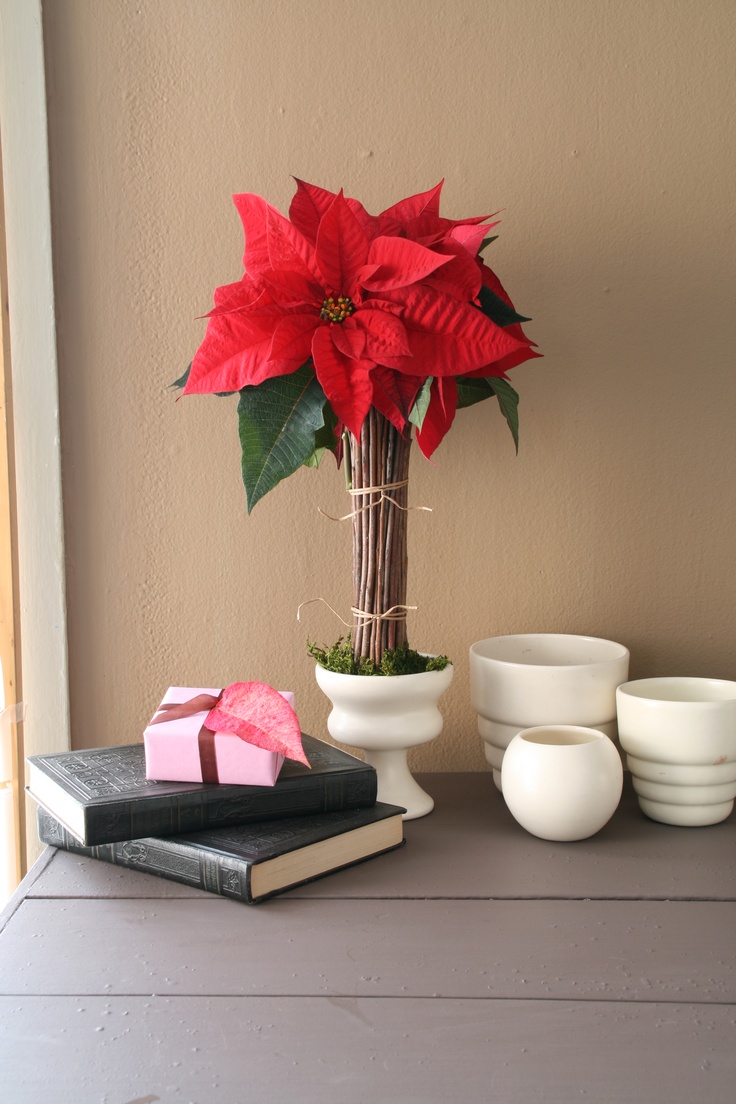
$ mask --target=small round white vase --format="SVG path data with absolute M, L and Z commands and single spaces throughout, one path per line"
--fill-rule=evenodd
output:
M 364 751 L 366 761 L 376 769 L 378 777 L 378 800 L 406 808 L 405 819 L 414 819 L 431 813 L 435 802 L 419 785 L 408 770 L 407 753 L 410 748 L 429 742 L 439 736 L 443 726 L 443 719 L 438 707 L 439 700 L 452 681 L 454 670 L 452 664 L 442 670 L 395 676 L 365 676 L 334 673 L 316 664 L 316 681 L 333 706 L 327 722 L 328 731 L 335 740 Z
M 606 824 L 616 810 L 622 793 L 623 771 L 620 755 L 611 740 L 599 730 L 576 726 L 550 725 L 531 728 L 516 734 L 506 750 L 502 765 L 503 794 L 507 806 L 516 820 L 533 835 L 552 841 L 574 841 L 592 836 Z
M 617 688 L 617 699 L 620 737 L 641 810 L 651 819 L 668 824 L 682 826 L 702 826 L 719 823 L 731 814 L 736 796 L 736 681 L 672 676 L 631 681 Z
M 625 646 L 605 639 L 569 634 L 530 633 L 493 637 L 476 642 L 469 650 L 471 703 L 477 714 L 478 731 L 485 743 L 485 755 L 493 770 L 494 783 L 501 790 L 501 769 L 505 751 L 512 739 L 522 730 L 541 725 L 572 725 L 599 729 L 616 742 L 616 687 L 628 678 L 629 652 Z

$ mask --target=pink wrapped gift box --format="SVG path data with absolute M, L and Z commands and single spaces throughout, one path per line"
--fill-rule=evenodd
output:
M 149 780 L 195 782 L 203 782 L 203 770 L 201 734 L 210 709 L 209 707 L 186 717 L 149 724 L 144 733 L 146 776 Z M 214 744 L 214 757 L 218 782 L 248 785 L 275 785 L 284 757 L 277 752 L 262 749 L 229 732 L 207 733 L 210 750 Z M 169 687 L 155 716 L 160 714 L 163 706 L 188 701 L 200 695 L 219 696 L 223 688 Z M 293 709 L 294 696 L 290 691 L 280 691 L 281 695 Z

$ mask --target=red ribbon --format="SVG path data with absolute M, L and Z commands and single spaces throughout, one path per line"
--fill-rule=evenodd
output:
M 186 718 L 203 711 L 210 711 L 218 704 L 222 696 L 222 690 L 219 695 L 200 694 L 182 703 L 164 703 L 159 707 L 159 711 L 150 723 L 153 724 Z M 203 782 L 219 783 L 215 746 L 215 733 L 203 724 L 198 732 L 198 749 Z

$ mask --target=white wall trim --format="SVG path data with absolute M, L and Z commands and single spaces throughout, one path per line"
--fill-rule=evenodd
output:
M 58 387 L 52 258 L 46 101 L 41 0 L 0 0 L 0 137 L 2 141 L 9 298 L 9 312 L 18 531 L 22 688 L 25 709 L 24 742 L 26 755 L 70 747 L 69 700 Z

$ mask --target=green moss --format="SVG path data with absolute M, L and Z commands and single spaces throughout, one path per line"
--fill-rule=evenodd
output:
M 389 676 L 411 674 L 442 670 L 451 663 L 447 656 L 425 656 L 405 645 L 385 652 L 379 667 L 370 659 L 362 657 L 356 662 L 353 655 L 350 633 L 346 638 L 341 637 L 331 647 L 323 648 L 312 642 L 308 642 L 307 647 L 308 652 L 320 665 L 328 670 L 338 673 L 372 676 Z

